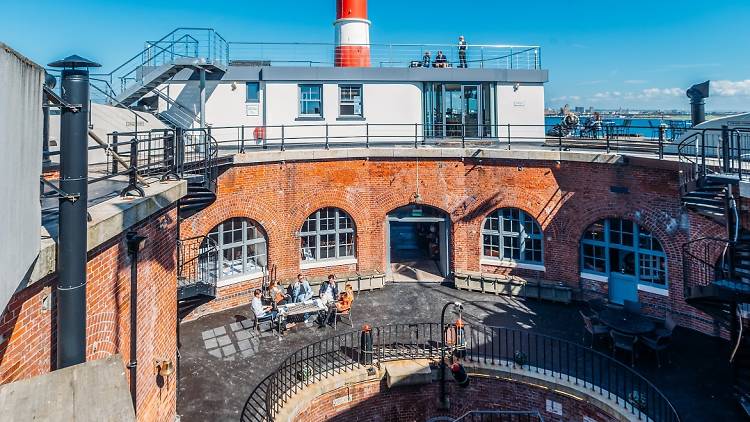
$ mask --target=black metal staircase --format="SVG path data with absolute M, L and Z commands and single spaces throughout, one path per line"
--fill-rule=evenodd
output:
M 731 362 L 735 376 L 734 387 L 738 401 L 750 417 L 750 338 L 746 332 L 741 312 L 750 302 L 750 233 L 742 228 L 740 210 L 736 196 L 740 194 L 739 186 L 750 167 L 750 130 L 724 128 L 717 130 L 706 129 L 697 131 L 682 142 L 678 149 L 681 162 L 690 165 L 683 169 L 682 192 L 682 203 L 687 209 L 726 226 L 726 238 L 706 237 L 693 240 L 683 245 L 683 270 L 685 299 L 687 303 L 713 317 L 718 327 L 727 330 L 733 347 Z
M 182 319 L 193 310 L 199 306 L 215 298 L 218 278 L 218 249 L 215 241 L 208 237 L 203 236 L 178 240 L 178 266 L 177 270 L 178 292 L 178 318 Z

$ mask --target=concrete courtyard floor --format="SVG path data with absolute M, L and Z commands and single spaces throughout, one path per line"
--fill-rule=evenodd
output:
M 259 337 L 249 328 L 249 305 L 209 315 L 180 326 L 180 365 L 178 395 L 178 412 L 183 422 L 206 421 L 239 421 L 245 401 L 259 383 L 274 370 L 285 357 L 299 348 L 333 334 L 333 328 L 318 329 L 316 325 L 298 324 L 287 332 L 281 341 L 274 335 L 265 332 Z M 448 301 L 460 300 L 465 304 L 464 319 L 468 322 L 525 329 L 582 343 L 583 324 L 578 313 L 579 305 L 567 305 L 455 290 L 451 287 L 434 283 L 398 283 L 387 285 L 383 290 L 361 293 L 356 298 L 353 317 L 355 329 L 366 323 L 374 326 L 399 323 L 439 322 L 441 308 Z M 685 329 L 677 328 L 669 354 L 671 361 L 658 369 L 654 355 L 647 351 L 640 352 L 635 369 L 660 388 L 677 409 L 682 421 L 744 420 L 732 396 L 731 375 L 728 360 L 730 345 L 726 342 Z M 352 330 L 348 325 L 339 323 L 336 333 Z M 607 347 L 600 345 L 599 350 L 609 354 Z

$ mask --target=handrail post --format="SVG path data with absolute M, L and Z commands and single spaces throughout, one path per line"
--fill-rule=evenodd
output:
M 463 148 L 465 148 L 465 125 L 463 122 L 461 125 L 462 149 Z
M 662 123 L 659 127 L 658 139 L 659 145 L 659 158 L 660 160 L 664 158 L 664 142 L 665 136 L 666 124 Z
M 705 128 L 701 134 L 701 163 L 700 176 L 702 177 L 706 175 L 706 158 L 705 137 Z
M 281 151 L 284 151 L 285 149 L 285 128 L 283 124 L 281 126 Z
M 325 125 L 325 149 L 328 150 L 329 148 L 329 125 L 327 122 Z
M 721 130 L 721 138 L 722 142 L 721 146 L 722 156 L 722 171 L 725 173 L 730 173 L 731 169 L 731 147 L 729 137 L 729 129 L 727 125 L 722 125 Z
M 245 128 L 244 123 L 242 126 L 241 124 L 240 141 L 240 148 L 239 152 L 242 153 L 243 153 L 246 151 L 244 150 L 245 146 Z
M 113 154 L 112 161 L 112 175 L 117 174 L 118 170 L 119 170 L 118 165 L 118 160 L 114 158 L 118 153 L 118 133 L 119 132 L 115 131 L 112 134 L 112 146 L 111 146 Z
M 507 135 L 508 149 L 510 152 L 511 148 L 511 125 L 509 122 L 507 125 Z
M 414 147 L 417 148 L 418 148 L 418 123 L 415 123 L 414 126 L 415 131 L 414 132 Z
M 610 152 L 610 143 L 611 131 L 611 127 L 607 126 L 606 137 L 605 135 L 606 141 L 606 153 L 609 154 Z
M 365 123 L 366 135 L 366 148 L 370 149 L 369 148 L 369 123 Z

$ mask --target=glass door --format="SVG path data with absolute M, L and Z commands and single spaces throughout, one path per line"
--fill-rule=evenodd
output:
M 479 116 L 480 116 L 479 85 L 463 85 L 463 112 L 464 136 L 468 138 L 478 138 L 480 133 L 481 133 Z
M 463 112 L 463 104 L 462 85 L 456 84 L 446 84 L 445 87 L 444 101 L 445 107 L 445 132 L 447 137 L 462 137 Z

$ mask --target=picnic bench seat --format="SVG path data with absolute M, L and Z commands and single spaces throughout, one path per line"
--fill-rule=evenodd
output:
M 455 272 L 454 277 L 455 287 L 459 290 L 475 291 L 500 295 L 514 296 L 546 300 L 557 302 L 568 303 L 572 302 L 573 289 L 567 286 L 539 279 L 521 277 L 462 270 Z

